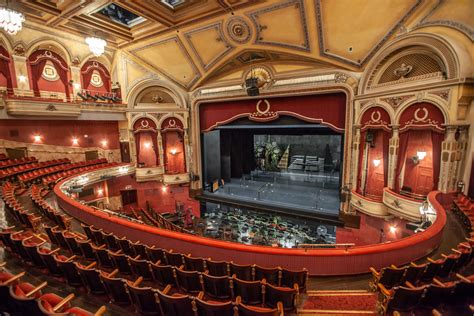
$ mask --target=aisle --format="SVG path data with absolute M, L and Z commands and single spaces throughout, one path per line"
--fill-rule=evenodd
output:
M 310 290 L 307 293 L 306 298 L 302 305 L 298 310 L 298 315 L 376 315 L 376 310 L 377 297 L 376 293 L 370 292 L 363 290 L 326 290 L 322 291 Z

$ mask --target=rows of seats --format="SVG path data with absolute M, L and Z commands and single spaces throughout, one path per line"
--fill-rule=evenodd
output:
M 23 157 L 25 158 L 7 159 L 2 159 L 0 162 L 0 169 L 4 169 L 10 167 L 17 166 L 25 164 L 37 162 L 38 160 L 34 157 Z
M 64 248 L 85 258 L 96 259 L 102 269 L 106 270 L 108 261 L 120 262 L 121 271 L 129 270 L 135 275 L 140 275 L 141 279 L 145 278 L 139 274 L 147 271 L 143 264 L 156 266 L 158 270 L 165 268 L 167 275 L 161 272 L 157 275 L 163 276 L 162 285 L 172 285 L 183 293 L 196 294 L 196 290 L 186 292 L 185 287 L 183 280 L 189 281 L 187 277 L 179 282 L 178 275 L 187 276 L 186 272 L 191 273 L 192 279 L 197 280 L 198 288 L 204 290 L 202 280 L 208 279 L 214 280 L 230 293 L 236 289 L 230 297 L 235 299 L 226 303 L 227 307 L 246 306 L 238 303 L 255 302 L 247 294 L 256 292 L 263 296 L 258 300 L 263 305 L 268 295 L 267 305 L 283 294 L 276 295 L 283 289 L 290 293 L 285 296 L 289 303 L 285 304 L 287 308 L 294 309 L 295 305 L 294 300 L 298 292 L 298 282 L 295 289 L 289 288 L 281 288 L 277 285 L 294 284 L 294 282 L 288 281 L 291 277 L 299 279 L 303 292 L 306 286 L 307 272 L 302 270 L 296 277 L 292 271 L 278 268 L 272 269 L 266 269 L 251 265 L 241 266 L 227 262 L 216 262 L 209 259 L 195 258 L 169 252 L 164 253 L 154 247 L 148 247 L 139 243 L 133 243 L 123 238 L 118 241 L 118 237 L 114 236 L 115 244 L 119 243 L 126 248 L 124 252 L 121 248 L 117 250 L 105 249 L 104 245 L 100 246 L 91 245 L 90 241 L 79 234 L 60 230 L 58 227 L 44 228 L 51 240 L 59 244 Z M 114 243 L 110 237 L 111 234 L 107 234 L 88 226 L 93 239 L 98 243 L 107 238 L 108 242 L 105 246 L 110 245 L 114 249 Z M 58 264 L 62 260 L 55 257 L 56 250 L 43 250 L 36 251 L 44 257 L 53 257 L 53 260 L 41 259 L 45 262 Z M 32 186 L 32 195 L 41 200 L 44 195 L 40 193 L 43 189 Z M 200 271 L 187 271 L 180 262 L 187 262 L 187 267 L 201 265 Z M 265 276 L 269 281 L 247 281 L 238 279 L 237 274 L 244 279 L 251 280 Z M 141 260 L 138 253 L 143 254 L 147 260 L 149 253 L 154 253 L 153 261 Z M 220 276 L 212 276 L 204 269 L 214 264 L 214 272 Z M 247 289 L 244 293 L 243 298 L 239 298 L 237 287 Z M 190 296 L 192 304 L 197 305 L 199 297 Z M 50 273 L 54 275 L 54 271 L 62 270 L 54 265 L 50 269 Z M 162 265 L 161 261 L 155 260 L 160 255 L 164 263 L 170 263 L 174 260 L 172 264 Z M 126 260 L 114 259 L 113 255 L 125 258 Z M 133 257 L 123 255 L 123 253 L 137 255 Z M 72 261 L 68 258 L 61 258 L 65 261 Z M 230 278 L 229 273 L 236 274 Z M 274 306 L 280 305 L 276 300 Z M 110 269 L 116 267 L 109 264 Z M 209 288 L 216 288 L 215 284 Z M 207 303 L 201 300 L 202 305 Z M 203 295 L 208 292 L 202 291 Z
M 4 161 L 9 159 L 7 155 L 3 153 L 0 153 L 0 162 Z
M 146 218 L 151 224 L 153 226 L 173 231 L 184 233 L 192 233 L 190 232 L 184 228 L 178 225 L 173 224 L 159 213 L 153 211 L 152 215 L 146 210 L 142 208 L 142 209 L 139 210 L 144 214 Z M 132 207 L 132 214 L 138 219 L 143 221 L 143 219 Z
M 126 258 L 130 265 L 130 274 L 139 277 L 135 280 L 118 277 L 119 267 L 112 272 L 104 266 L 96 267 L 96 262 L 86 265 L 79 263 L 77 254 L 69 257 L 59 254 L 60 248 L 54 249 L 43 247 L 46 241 L 41 235 L 37 235 L 26 232 L 17 232 L 10 228 L 1 230 L 1 241 L 5 248 L 20 256 L 24 262 L 30 262 L 39 268 L 47 267 L 51 275 L 65 278 L 68 284 L 76 287 L 85 286 L 90 294 L 108 294 L 112 302 L 118 305 L 128 305 L 133 304 L 138 312 L 142 314 L 163 315 L 195 315 L 195 311 L 202 309 L 201 313 L 208 313 L 214 311 L 220 315 L 227 315 L 233 312 L 237 315 L 283 315 L 283 311 L 287 303 L 291 309 L 295 309 L 295 302 L 296 290 L 292 290 L 292 295 L 286 295 L 281 292 L 281 288 L 272 286 L 263 282 L 247 282 L 237 279 L 234 275 L 231 279 L 224 277 L 233 286 L 229 288 L 232 293 L 228 300 L 224 300 L 225 292 L 218 287 L 220 282 L 211 282 L 204 290 L 209 289 L 224 302 L 215 303 L 211 300 L 212 296 L 207 296 L 208 300 L 203 299 L 209 292 L 198 289 L 190 291 L 191 280 L 187 274 L 183 279 L 178 276 L 181 272 L 194 274 L 199 272 L 188 272 L 176 267 L 166 266 L 160 266 L 159 262 L 153 265 L 159 268 L 150 274 L 154 275 L 149 280 L 161 281 L 157 287 L 148 286 L 140 287 L 141 282 L 146 280 L 146 269 L 141 265 L 135 265 L 131 262 L 132 258 Z M 82 239 L 83 244 L 90 245 L 90 240 L 86 240 L 84 236 L 71 232 L 55 230 L 53 236 L 63 238 L 67 245 L 72 240 Z M 161 268 L 171 269 L 172 273 L 168 278 L 174 275 L 175 281 L 162 279 L 165 275 Z M 199 273 L 198 277 L 213 280 L 212 276 Z M 101 266 L 100 254 L 96 252 L 95 256 Z M 290 297 L 293 302 L 286 302 L 282 298 Z M 91 249 L 105 249 L 93 245 Z M 257 307 L 245 304 L 246 300 L 250 304 L 257 304 Z M 141 261 L 138 256 L 134 260 Z M 173 288 L 177 289 L 171 294 Z M 258 283 L 258 287 L 253 286 Z
M 42 178 L 42 183 L 48 186 L 52 186 L 59 180 L 63 178 L 71 176 L 75 174 L 87 171 L 92 171 L 98 168 L 109 167 L 113 167 L 121 164 L 117 162 L 109 162 L 104 158 L 99 159 L 94 163 L 87 165 L 76 167 L 76 169 L 72 170 L 63 171 L 52 175 L 47 176 Z
M 464 225 L 470 237 L 474 239 L 474 203 L 467 196 L 463 194 L 459 194 L 457 199 L 454 200 L 454 204 L 452 209 L 455 214 L 460 218 Z
M 37 185 L 32 185 L 30 191 L 30 195 L 33 202 L 40 212 L 43 218 L 47 218 L 63 229 L 67 229 L 70 227 L 72 218 L 68 216 L 63 213 L 59 212 L 48 204 L 44 199 L 44 197 L 49 191 L 48 189 Z
M 98 316 L 103 315 L 106 310 L 104 305 L 96 313 L 91 313 L 81 308 L 72 306 L 71 303 L 75 296 L 73 293 L 64 298 L 52 293 L 43 293 L 44 289 L 49 285 L 46 281 L 37 286 L 27 282 L 21 282 L 21 278 L 27 273 L 23 272 L 14 275 L 5 269 L 6 263 L 0 263 L 0 312 L 5 312 L 12 315 L 26 315 L 30 316 L 43 315 L 57 315 Z
M 41 217 L 28 210 L 25 210 L 21 204 L 16 198 L 15 192 L 19 186 L 13 184 L 7 181 L 2 187 L 2 198 L 4 202 L 6 210 L 10 212 L 18 222 L 20 222 L 25 228 L 29 228 L 34 230 L 38 229 L 38 227 L 41 221 Z
M 40 178 L 63 171 L 72 170 L 78 168 L 97 165 L 107 163 L 107 159 L 103 158 L 102 159 L 98 159 L 86 161 L 82 161 L 74 163 L 69 163 L 60 165 L 52 166 L 47 167 L 27 172 L 20 175 L 17 178 L 20 183 L 27 185 L 32 182 L 34 182 Z
M 52 160 L 48 161 L 28 163 L 17 166 L 10 167 L 0 170 L 0 181 L 7 180 L 15 180 L 17 176 L 27 172 L 42 168 L 69 163 L 69 159 L 64 158 L 62 159 Z
M 417 311 L 415 315 L 421 315 L 423 311 L 427 311 L 430 316 L 433 309 L 437 310 L 439 315 L 444 315 L 471 316 L 473 313 L 472 305 L 474 302 L 474 274 L 467 277 L 456 273 L 457 280 L 446 282 L 442 282 L 435 278 L 432 283 L 424 285 L 416 286 L 407 281 L 402 285 L 387 289 L 381 284 L 379 284 L 380 295 L 380 299 L 377 306 L 379 311 L 385 315 L 391 311 L 404 312 L 408 312 Z M 438 311 L 441 310 L 442 314 Z

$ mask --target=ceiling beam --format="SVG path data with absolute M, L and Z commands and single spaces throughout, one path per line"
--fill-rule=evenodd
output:
M 104 1 L 84 0 L 75 1 L 64 9 L 62 10 L 60 14 L 55 16 L 48 20 L 46 24 L 53 27 L 64 23 L 71 17 L 87 13 L 95 10 L 103 5 L 105 5 L 109 2 L 108 0 Z
M 58 9 L 51 6 L 47 5 L 43 3 L 32 1 L 24 0 L 20 0 L 20 3 L 25 6 L 38 10 L 42 12 L 48 13 L 53 15 L 57 15 L 61 14 L 61 10 Z
M 133 40 L 133 37 L 130 31 L 124 29 L 118 26 L 111 25 L 107 25 L 104 21 L 97 20 L 91 17 L 75 16 L 68 20 L 70 23 L 74 23 L 95 31 L 107 34 L 108 32 L 111 35 L 124 40 L 129 41 Z

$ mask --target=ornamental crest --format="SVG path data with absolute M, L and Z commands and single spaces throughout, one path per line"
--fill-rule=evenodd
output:
M 263 100 L 259 100 L 256 105 L 256 111 L 250 114 L 250 119 L 259 120 L 268 120 L 275 119 L 278 117 L 278 113 L 275 112 L 271 110 L 271 106 L 269 101 L 265 99 Z

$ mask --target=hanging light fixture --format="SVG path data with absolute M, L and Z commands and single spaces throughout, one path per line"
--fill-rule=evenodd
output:
M 101 56 L 104 52 L 105 51 L 106 41 L 100 38 L 94 37 L 87 37 L 85 40 L 88 45 L 91 52 L 97 57 Z
M 19 12 L 12 10 L 2 7 L 4 8 L 0 8 L 0 27 L 4 29 L 8 34 L 13 35 L 17 34 L 22 28 L 22 24 L 25 19 L 23 14 Z

